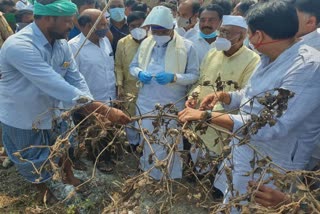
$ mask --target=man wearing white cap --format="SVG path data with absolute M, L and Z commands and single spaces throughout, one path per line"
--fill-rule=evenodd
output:
M 187 94 L 187 87 L 193 84 L 198 80 L 199 74 L 199 66 L 196 52 L 191 42 L 178 35 L 174 30 L 174 19 L 171 10 L 163 6 L 156 6 L 150 13 L 142 26 L 150 26 L 152 36 L 146 38 L 141 44 L 138 51 L 133 60 L 130 66 L 130 73 L 139 80 L 142 86 L 139 91 L 137 102 L 140 111 L 143 115 L 155 109 L 157 103 L 164 105 L 170 103 L 174 103 L 180 99 L 182 100 L 176 103 L 176 108 L 183 109 L 184 105 L 183 97 Z M 161 160 L 167 157 L 167 146 L 154 143 L 151 149 L 146 143 L 144 146 L 143 156 L 141 158 L 141 168 L 146 171 L 153 167 L 156 158 Z M 170 178 L 181 178 L 182 174 L 182 163 L 181 158 L 174 151 L 168 171 Z M 176 143 L 176 138 L 165 137 L 163 131 L 164 127 L 161 125 L 161 129 L 158 133 L 157 139 L 168 144 Z M 142 126 L 152 132 L 154 128 L 151 120 L 143 120 Z M 152 169 L 150 175 L 156 179 L 160 179 L 163 175 L 161 171 L 157 169 Z M 169 127 L 174 128 L 177 123 L 170 122 Z M 182 142 L 176 146 L 182 149 Z M 149 161 L 150 155 L 154 161 Z M 153 156 L 151 151 L 155 151 Z
M 216 41 L 216 49 L 210 50 L 203 60 L 200 69 L 200 77 L 196 87 L 193 91 L 199 93 L 199 100 L 194 100 L 191 96 L 186 103 L 186 106 L 194 108 L 200 103 L 205 96 L 214 92 L 211 86 L 204 86 L 204 82 L 209 81 L 214 84 L 218 77 L 220 77 L 222 82 L 231 80 L 238 83 L 238 88 L 233 86 L 228 86 L 224 88 L 224 91 L 233 91 L 237 89 L 244 88 L 250 76 L 254 70 L 260 59 L 258 55 L 242 44 L 247 34 L 247 25 L 243 17 L 237 16 L 225 15 L 223 18 L 222 24 L 220 28 L 220 34 Z M 208 148 L 216 153 L 220 154 L 221 150 L 224 145 L 218 144 L 214 147 L 213 145 L 214 139 L 218 138 L 218 136 L 214 130 L 210 129 L 205 133 L 207 134 L 201 136 Z M 216 105 L 214 110 L 223 110 L 222 105 Z M 196 162 L 196 154 L 191 154 Z

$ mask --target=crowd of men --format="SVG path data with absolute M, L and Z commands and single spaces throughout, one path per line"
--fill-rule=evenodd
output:
M 139 168 L 145 171 L 150 170 L 150 176 L 159 181 L 164 175 L 162 171 L 154 167 L 149 157 L 156 156 L 160 161 L 168 156 L 167 148 L 159 144 L 145 144 L 143 139 L 133 126 L 138 126 L 129 118 L 137 114 L 152 114 L 156 103 L 163 105 L 175 102 L 180 122 L 206 120 L 240 136 L 239 132 L 253 114 L 259 115 L 263 107 L 258 101 L 248 102 L 255 96 L 276 88 L 281 88 L 293 91 L 294 97 L 290 99 L 286 110 L 273 126 L 267 125 L 250 137 L 249 143 L 279 166 L 289 170 L 312 170 L 319 162 L 320 114 L 318 110 L 320 102 L 316 97 L 320 89 L 320 31 L 318 27 L 320 20 L 320 0 L 266 0 L 262 1 L 246 0 L 213 0 L 207 3 L 200 0 L 161 1 L 152 8 L 145 3 L 137 0 L 110 0 L 107 11 L 102 13 L 106 3 L 93 0 L 44 0 L 26 1 L 0 0 L 0 116 L 3 144 L 10 159 L 24 178 L 33 183 L 42 191 L 48 190 L 44 182 L 51 179 L 51 172 L 43 170 L 40 176 L 34 173 L 33 166 L 40 167 L 48 158 L 49 150 L 41 148 L 28 149 L 21 153 L 22 158 L 32 162 L 21 161 L 13 154 L 31 146 L 52 145 L 55 141 L 53 119 L 59 115 L 58 109 L 80 105 L 78 113 L 85 116 L 95 112 L 115 123 L 132 125 L 126 127 L 127 138 L 133 148 L 139 145 L 143 147 Z M 232 148 L 233 164 L 227 159 L 222 162 L 213 185 L 222 192 L 226 204 L 236 193 L 244 194 L 259 176 L 249 177 L 243 175 L 251 169 L 251 161 L 256 153 L 247 145 L 238 146 L 239 141 L 235 138 L 230 141 Z M 179 153 L 183 148 L 183 140 L 167 136 L 163 129 L 177 127 L 178 122 L 171 121 L 158 131 L 158 139 L 168 144 L 173 144 L 180 140 L 168 166 L 169 177 L 173 179 L 183 177 L 183 163 Z M 260 186 L 255 201 L 265 206 L 274 206 L 286 200 L 285 195 L 271 186 Z M 70 160 L 61 157 L 59 161 L 65 173 L 63 182 L 77 186 L 81 181 L 74 177 Z M 218 136 L 216 132 L 208 130 L 206 134 L 200 136 L 213 154 L 221 154 L 223 145 L 213 143 Z M 136 97 L 131 103 L 126 104 L 126 113 L 113 107 L 110 101 L 123 98 L 128 92 Z M 231 81 L 235 83 L 218 92 L 206 83 L 213 83 L 219 78 L 224 82 Z M 154 128 L 153 119 L 144 119 L 140 125 L 151 133 Z M 232 169 L 233 190 L 228 187 L 225 167 Z M 191 155 L 194 164 L 203 153 L 198 147 Z M 196 92 L 199 98 L 193 97 Z

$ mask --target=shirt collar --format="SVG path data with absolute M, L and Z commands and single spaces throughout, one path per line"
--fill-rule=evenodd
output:
M 80 42 L 81 44 L 85 41 L 86 37 L 81 31 L 80 36 Z M 93 44 L 92 43 L 89 39 L 87 39 L 84 45 L 85 46 L 89 44 Z
M 320 40 L 320 32 L 317 31 L 317 28 L 316 30 L 301 37 L 304 41 L 307 41 L 314 38 L 319 38 Z
M 46 46 L 48 44 L 50 45 L 49 41 L 47 39 L 42 32 L 35 22 L 34 22 L 30 24 L 32 29 L 34 33 L 38 38 L 38 41 L 41 45 Z

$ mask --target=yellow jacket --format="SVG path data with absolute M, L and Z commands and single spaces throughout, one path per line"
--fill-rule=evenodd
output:
M 229 57 L 224 54 L 223 51 L 218 51 L 215 49 L 213 49 L 207 53 L 200 67 L 200 78 L 195 88 L 192 92 L 199 92 L 199 101 L 200 103 L 205 96 L 214 92 L 211 86 L 200 86 L 206 81 L 210 81 L 210 83 L 215 85 L 215 82 L 219 75 L 220 75 L 222 81 L 226 81 L 231 80 L 237 82 L 240 88 L 244 88 L 253 71 L 254 71 L 257 65 L 260 61 L 260 56 L 243 45 L 236 53 Z M 205 142 L 209 149 L 219 154 L 223 145 L 218 145 L 215 147 L 213 147 L 214 141 L 218 136 L 214 130 L 209 128 L 205 135 L 200 136 Z M 224 87 L 224 91 L 235 91 L 234 86 L 233 85 Z M 223 110 L 222 106 L 218 104 L 214 109 L 217 110 Z
M 120 40 L 118 42 L 115 59 L 115 64 L 116 82 L 117 86 L 122 86 L 124 90 L 124 93 L 129 93 L 135 95 L 136 97 L 138 93 L 138 89 L 136 86 L 137 79 L 130 75 L 129 68 L 130 64 L 138 50 L 140 44 L 133 40 L 132 36 L 128 35 Z M 135 115 L 135 105 L 133 104 L 129 106 L 129 111 L 131 115 Z

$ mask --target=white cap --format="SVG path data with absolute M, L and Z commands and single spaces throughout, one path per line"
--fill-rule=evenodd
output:
M 222 20 L 222 24 L 221 24 L 222 26 L 229 25 L 238 26 L 243 28 L 248 29 L 248 26 L 244 18 L 241 16 L 224 15 Z
M 166 7 L 162 6 L 157 6 L 153 8 L 150 13 L 147 17 L 142 26 L 155 25 L 157 25 L 167 29 L 172 29 L 174 25 L 174 20 L 173 15 L 170 9 Z

